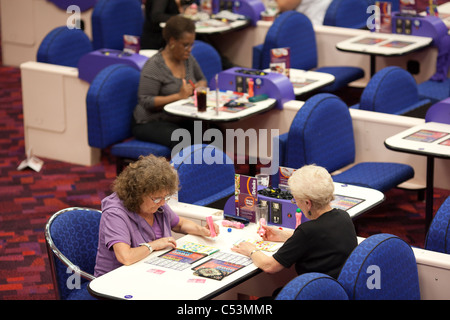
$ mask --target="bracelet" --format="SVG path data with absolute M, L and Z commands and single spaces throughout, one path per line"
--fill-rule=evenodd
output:
M 260 250 L 256 249 L 252 251 L 251 250 L 249 257 L 250 257 L 256 252 Z
M 153 249 L 150 244 L 146 243 L 140 243 L 139 246 L 146 246 L 149 250 L 151 254 L 153 251 Z

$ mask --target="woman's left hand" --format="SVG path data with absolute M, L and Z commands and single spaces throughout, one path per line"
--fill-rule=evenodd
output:
M 249 242 L 240 242 L 239 244 L 235 245 L 230 249 L 233 251 L 242 254 L 246 256 L 250 256 L 250 253 L 257 248 L 256 247 L 254 244 L 253 244 Z

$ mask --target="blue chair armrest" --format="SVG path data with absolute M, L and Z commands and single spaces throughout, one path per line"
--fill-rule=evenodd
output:
M 355 104 L 349 107 L 349 108 L 356 109 L 360 109 L 360 104 L 358 103 L 356 104 Z
M 431 104 L 431 100 L 427 99 L 423 99 L 418 102 L 412 105 L 407 107 L 407 108 L 401 110 L 396 113 L 397 115 L 401 115 L 416 109 L 420 107 L 424 106 L 428 104 Z

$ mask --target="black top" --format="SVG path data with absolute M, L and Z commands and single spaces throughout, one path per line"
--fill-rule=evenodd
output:
M 280 264 L 287 268 L 295 263 L 296 272 L 299 274 L 310 272 L 318 272 L 327 274 L 335 278 L 337 278 L 346 260 L 350 254 L 357 245 L 357 238 L 353 223 L 347 212 L 339 209 L 334 209 L 323 214 L 315 220 L 311 220 L 303 223 L 297 227 L 293 234 L 273 256 Z
M 178 7 L 174 0 L 146 0 L 145 9 L 145 19 L 142 32 L 141 39 L 141 49 L 161 49 L 164 45 L 164 41 L 162 35 L 162 29 L 160 26 L 160 22 L 165 22 L 171 17 L 179 14 Z

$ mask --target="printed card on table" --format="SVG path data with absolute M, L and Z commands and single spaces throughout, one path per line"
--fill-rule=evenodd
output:
M 201 254 L 211 255 L 212 254 L 219 251 L 219 248 L 214 247 L 196 243 L 192 242 L 188 242 L 177 246 L 178 249 L 180 249 Z
M 123 51 L 131 54 L 135 53 L 139 53 L 140 49 L 140 38 L 139 36 L 129 35 L 123 35 L 124 44 L 124 48 Z
M 416 15 L 417 13 L 417 5 L 415 0 L 400 0 L 400 10 L 401 14 L 410 15 Z
M 275 48 L 270 50 L 270 64 L 269 66 L 272 72 L 275 72 L 280 73 L 286 75 L 289 79 L 290 73 L 290 48 Z
M 375 5 L 379 8 L 379 14 L 376 14 L 375 18 L 376 30 L 377 32 L 386 33 L 392 33 L 392 22 L 391 9 L 392 3 L 387 1 L 376 1 Z
M 255 177 L 251 177 L 237 174 L 235 176 L 235 202 L 236 216 L 243 217 L 247 219 L 251 222 L 255 222 L 255 206 L 257 202 L 257 180 Z

